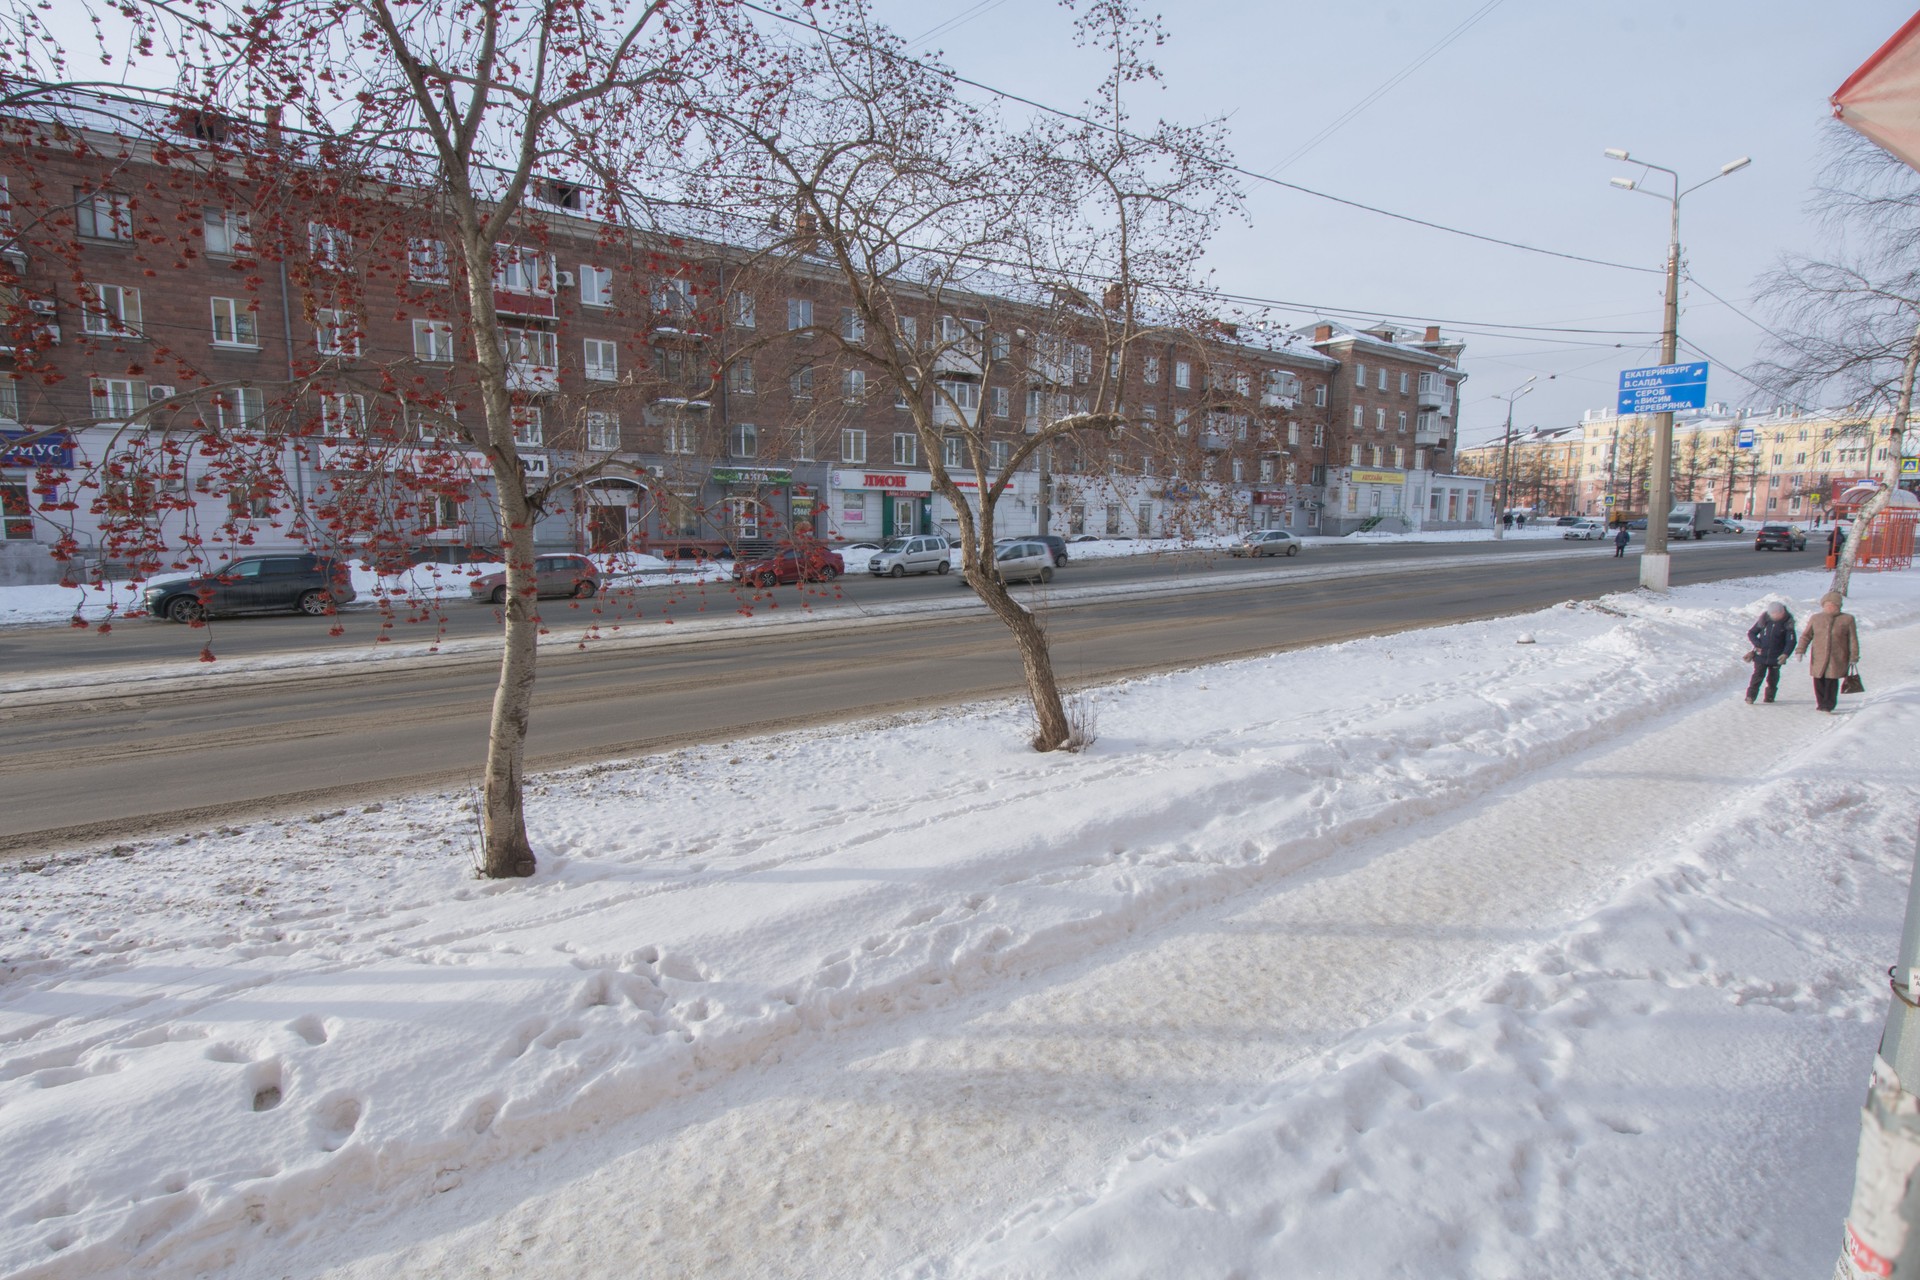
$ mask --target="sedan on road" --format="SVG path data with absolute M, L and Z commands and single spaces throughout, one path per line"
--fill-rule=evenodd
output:
M 1278 529 L 1268 529 L 1249 532 L 1229 547 L 1229 555 L 1236 557 L 1249 557 L 1294 556 L 1300 553 L 1302 541 L 1286 531 Z
M 267 612 L 296 612 L 312 616 L 326 615 L 357 598 L 345 563 L 307 553 L 248 557 L 225 564 L 211 574 L 152 583 L 144 590 L 144 603 L 149 617 L 188 624 L 210 615 Z
M 599 573 L 593 562 L 585 555 L 573 554 L 537 555 L 534 563 L 537 597 L 593 597 L 599 588 Z M 505 570 L 477 577 L 470 585 L 470 594 L 475 602 L 504 605 L 509 597 Z
M 1044 541 L 1034 538 L 1002 543 L 996 549 L 991 571 L 1001 582 L 1027 581 L 1050 582 L 1054 576 L 1055 564 L 1053 549 Z M 958 576 L 959 586 L 969 586 L 964 574 Z
M 764 557 L 737 562 L 732 570 L 734 579 L 746 585 L 763 588 L 806 581 L 832 581 L 846 571 L 842 555 L 815 544 L 799 547 L 787 545 Z
M 1584 519 L 1575 521 L 1564 530 L 1562 537 L 1567 540 L 1591 540 L 1602 539 L 1608 536 L 1608 530 L 1603 521 L 1592 519 Z
M 1755 550 L 1775 550 L 1800 551 L 1805 549 L 1807 542 L 1805 533 L 1798 526 L 1776 523 L 1766 523 L 1761 526 L 1755 537 Z

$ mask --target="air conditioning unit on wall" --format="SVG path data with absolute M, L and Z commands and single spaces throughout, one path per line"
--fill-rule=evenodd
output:
M 149 386 L 148 392 L 150 403 L 159 403 L 172 398 L 175 394 L 175 389 L 172 385 L 154 384 Z
M 576 282 L 575 274 L 570 271 L 560 270 L 555 273 L 558 286 L 562 288 L 572 288 Z

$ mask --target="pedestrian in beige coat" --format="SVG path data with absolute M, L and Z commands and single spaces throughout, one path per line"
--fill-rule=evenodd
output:
M 1809 665 L 1818 710 L 1830 713 L 1836 711 L 1840 682 L 1860 659 L 1860 646 L 1855 618 L 1842 611 L 1843 597 L 1837 592 L 1829 592 L 1821 598 L 1821 612 L 1814 615 L 1807 624 L 1796 649 L 1796 655 L 1810 655 Z

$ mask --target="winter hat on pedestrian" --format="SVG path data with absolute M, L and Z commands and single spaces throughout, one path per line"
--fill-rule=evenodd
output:
M 1819 603 L 1824 607 L 1827 603 L 1831 602 L 1837 607 L 1844 607 L 1844 597 L 1841 593 L 1834 591 L 1829 591 L 1822 596 Z
M 1787 609 L 1783 602 L 1775 601 L 1767 606 L 1767 612 L 1772 616 L 1777 619 L 1786 617 Z

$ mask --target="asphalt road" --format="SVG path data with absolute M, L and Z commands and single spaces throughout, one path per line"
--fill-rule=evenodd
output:
M 463 784 L 478 777 L 495 666 L 491 658 L 450 657 L 382 672 L 354 662 L 207 688 L 90 695 L 80 687 L 57 705 L 0 705 L 0 852 L 20 858 L 78 841 L 193 830 L 255 812 L 358 803 L 427 786 Z M 1019 660 L 1004 629 L 982 610 L 808 635 L 805 628 L 773 634 L 716 635 L 672 647 L 544 653 L 529 754 L 532 768 L 553 766 L 1013 692 L 1022 687 Z M 1514 550 L 1551 550 L 1553 544 L 1523 542 L 1483 553 L 1484 564 L 1423 569 L 1422 562 L 1463 546 L 1401 548 L 1390 558 L 1359 551 L 1353 561 L 1404 560 L 1404 570 L 1347 580 L 1262 578 L 1239 590 L 1060 606 L 1047 612 L 1058 671 L 1068 682 L 1101 679 L 1441 623 L 1509 614 L 1632 588 L 1639 564 L 1589 545 L 1543 560 L 1502 560 Z M 3 642 L 11 668 L 96 666 L 108 652 L 127 662 L 196 632 L 155 623 L 146 634 L 130 625 L 102 638 L 50 629 L 8 631 Z M 1814 567 L 1811 555 L 1756 555 L 1744 544 L 1721 542 L 1676 549 L 1671 571 L 1676 584 Z M 236 633 L 266 637 L 261 652 L 314 641 L 309 620 L 276 618 L 229 623 L 218 639 L 229 653 Z M 1090 563 L 1071 570 L 1073 585 L 1219 569 L 1227 560 L 1199 564 Z M 848 583 L 847 596 L 868 602 L 914 591 L 958 592 L 949 580 Z M 107 647 L 122 630 L 135 633 L 126 649 Z M 1324 569 L 1333 555 L 1299 558 Z

